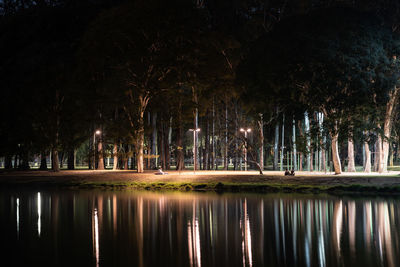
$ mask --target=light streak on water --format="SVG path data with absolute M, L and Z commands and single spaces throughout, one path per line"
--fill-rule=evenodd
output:
M 193 216 L 192 221 L 188 220 L 188 246 L 189 254 L 190 266 L 201 266 L 201 248 L 200 235 L 199 222 L 197 217 L 196 216 L 196 212 L 195 203 L 193 203 Z
M 41 196 L 40 192 L 38 192 L 37 197 L 37 207 L 38 219 L 37 223 L 38 235 L 40 238 L 41 232 Z
M 17 206 L 16 215 L 17 231 L 17 237 L 19 237 L 20 227 L 20 215 L 19 217 L 20 209 L 20 205 L 19 198 L 17 198 L 16 201 L 16 208 Z
M 98 216 L 97 209 L 94 209 L 94 229 L 94 246 L 95 254 L 96 266 L 98 267 L 99 265 L 99 237 Z

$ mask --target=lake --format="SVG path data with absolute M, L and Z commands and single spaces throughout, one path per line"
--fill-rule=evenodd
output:
M 5 246 L 2 250 L 3 257 L 11 260 L 10 266 L 222 266 L 400 266 L 400 226 L 400 197 L 374 197 L 291 194 L 228 194 L 181 192 L 111 191 L 86 190 L 82 191 L 49 189 L 43 190 L 7 190 L 3 188 L 0 192 L 1 239 Z

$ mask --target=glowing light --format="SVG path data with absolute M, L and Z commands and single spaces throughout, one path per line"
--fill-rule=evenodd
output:
M 102 134 L 101 133 L 101 131 L 100 130 L 96 130 L 95 134 L 98 135 Z
M 335 241 L 337 248 L 337 252 L 340 256 L 341 250 L 341 241 L 340 243 L 342 231 L 343 217 L 343 211 L 342 202 L 341 200 L 337 206 L 335 205 L 334 217 L 335 223 L 333 232 L 334 234 Z
M 198 217 L 196 217 L 195 208 L 195 203 L 193 203 L 193 216 L 192 223 L 189 219 L 188 224 L 188 246 L 189 252 L 190 266 L 201 266 L 201 248 Z
M 98 216 L 97 209 L 94 209 L 94 213 L 93 217 L 94 221 L 94 246 L 95 254 L 96 266 L 99 266 L 99 237 Z
M 41 196 L 40 192 L 38 192 L 37 197 L 37 207 L 38 219 L 37 223 L 38 231 L 39 238 L 41 234 Z
M 247 211 L 247 201 L 245 198 L 244 205 L 244 216 L 243 214 L 244 220 L 242 221 L 241 219 L 240 224 L 240 226 L 242 230 L 242 250 L 243 262 L 243 266 L 246 266 L 246 258 L 248 262 L 248 266 L 252 266 L 252 251 L 251 236 L 250 223 Z
M 17 231 L 17 236 L 19 236 L 20 224 L 19 208 L 20 206 L 19 202 L 19 198 L 17 198 L 16 201 L 16 208 L 17 206 L 16 215 Z

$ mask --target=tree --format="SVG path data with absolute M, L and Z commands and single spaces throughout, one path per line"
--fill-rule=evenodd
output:
M 271 33 L 257 41 L 242 70 L 248 68 L 247 75 L 248 87 L 264 88 L 276 93 L 271 96 L 278 96 L 274 100 L 279 104 L 282 95 L 289 95 L 291 103 L 301 103 L 308 111 L 318 111 L 324 113 L 324 127 L 329 133 L 331 139 L 332 157 L 336 174 L 341 173 L 341 165 L 338 150 L 338 138 L 349 113 L 353 112 L 358 105 L 368 104 L 364 96 L 374 95 L 374 91 L 379 90 L 386 92 L 391 91 L 397 80 L 397 65 L 392 63 L 391 58 L 398 53 L 394 51 L 397 43 L 397 36 L 389 28 L 382 26 L 377 19 L 368 14 L 349 9 L 334 8 L 313 12 L 306 16 L 295 16 L 279 23 Z M 382 87 L 376 88 L 377 82 Z

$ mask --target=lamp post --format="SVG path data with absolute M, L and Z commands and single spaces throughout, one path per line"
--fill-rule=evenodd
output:
M 198 129 L 190 129 L 188 130 L 193 132 L 193 157 L 194 167 L 193 165 L 194 172 L 194 174 L 196 170 L 197 154 L 197 142 L 196 133 L 200 131 L 200 128 L 196 128 Z
M 96 135 L 100 135 L 101 133 L 101 131 L 100 130 L 96 130 L 94 133 L 93 144 L 93 152 L 94 156 L 93 163 L 93 170 L 97 169 L 96 168 L 95 163 L 96 165 L 96 149 L 97 151 L 96 146 Z
M 244 132 L 245 138 L 244 154 L 245 158 L 245 171 L 247 171 L 247 133 L 250 133 L 251 131 L 251 129 L 250 128 L 246 129 L 242 128 L 239 130 L 242 132 Z

